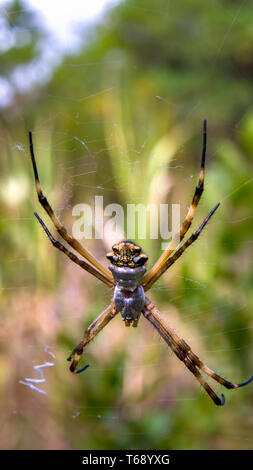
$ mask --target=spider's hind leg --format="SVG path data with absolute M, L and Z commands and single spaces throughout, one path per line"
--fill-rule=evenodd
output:
M 165 319 L 163 319 L 158 310 L 150 301 L 146 297 L 145 306 L 142 312 L 144 316 L 157 330 L 161 336 L 176 355 L 196 378 L 201 385 L 205 390 L 216 405 L 222 406 L 225 402 L 225 396 L 222 394 L 220 399 L 218 396 L 206 381 L 199 371 L 206 373 L 210 377 L 228 389 L 235 389 L 246 385 L 253 381 L 253 376 L 245 382 L 237 384 L 233 384 L 217 374 L 202 362 L 197 355 L 193 352 L 188 344 L 177 334 L 173 328 L 169 326 Z
M 234 389 L 242 387 L 248 384 L 252 381 L 253 381 L 253 375 L 251 378 L 244 382 L 238 384 L 234 384 L 220 376 L 207 366 L 193 353 L 192 353 L 196 361 L 197 358 L 199 360 L 198 365 L 199 369 L 206 373 L 208 375 L 223 386 L 228 389 Z
M 79 373 L 86 369 L 89 366 L 84 366 L 83 368 L 76 370 L 78 364 L 83 353 L 84 348 L 115 316 L 118 313 L 115 307 L 114 302 L 111 302 L 111 304 L 91 323 L 85 331 L 82 339 L 80 343 L 76 346 L 67 360 L 72 362 L 70 367 L 70 371 L 74 373 Z

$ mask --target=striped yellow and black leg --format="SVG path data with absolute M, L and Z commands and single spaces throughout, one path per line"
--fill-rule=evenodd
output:
M 183 239 L 186 233 L 190 227 L 197 207 L 202 194 L 204 189 L 205 164 L 206 148 L 206 120 L 204 120 L 203 129 L 203 141 L 201 162 L 201 166 L 199 180 L 195 190 L 191 205 L 179 232 L 175 236 L 168 245 L 167 249 L 164 252 L 148 273 L 143 277 L 142 284 L 145 285 L 149 284 L 152 279 L 156 274 L 156 273 L 162 266 L 169 257 L 175 250 L 179 244 Z
M 170 266 L 175 263 L 175 262 L 193 242 L 196 241 L 202 231 L 214 213 L 217 209 L 219 207 L 220 203 L 218 203 L 212 210 L 204 220 L 200 226 L 178 250 L 171 256 L 165 261 L 163 262 L 159 268 L 157 267 L 156 271 L 155 271 L 150 279 L 145 283 L 143 283 L 144 290 L 147 291 Z
M 191 352 L 191 354 L 193 357 L 193 359 L 197 365 L 198 368 L 208 375 L 213 379 L 228 389 L 234 389 L 242 387 L 248 384 L 252 381 L 253 381 L 253 375 L 251 378 L 244 382 L 238 384 L 234 384 L 220 376 L 202 362 L 195 354 Z
M 89 366 L 84 366 L 83 368 L 76 370 L 76 368 L 83 353 L 84 347 L 109 323 L 116 315 L 118 313 L 115 307 L 114 302 L 112 302 L 95 320 L 91 323 L 85 331 L 82 341 L 76 346 L 70 356 L 67 360 L 72 362 L 70 368 L 71 372 L 75 373 L 79 373 L 86 369 Z
M 61 251 L 67 256 L 74 262 L 87 271 L 109 286 L 110 287 L 112 287 L 112 284 L 110 280 L 102 273 L 93 266 L 85 261 L 79 258 L 73 253 L 70 251 L 62 244 L 58 241 L 54 239 L 54 238 L 42 220 L 36 212 L 34 214 L 40 223 L 54 247 L 55 247 Z
M 223 394 L 219 397 L 204 379 L 199 370 L 204 372 L 226 388 L 231 389 L 238 388 L 248 384 L 253 380 L 253 376 L 247 381 L 240 384 L 234 384 L 221 377 L 205 365 L 193 352 L 190 347 L 161 316 L 157 308 L 146 297 L 145 306 L 143 312 L 144 317 L 154 326 L 165 341 L 177 356 L 194 375 L 201 385 L 209 395 L 216 405 L 222 406 L 225 402 L 225 398 Z
M 33 132 L 29 131 L 29 135 L 30 151 L 35 181 L 36 189 L 39 201 L 51 219 L 58 232 L 67 243 L 86 259 L 88 260 L 90 264 L 94 266 L 100 273 L 109 280 L 112 287 L 113 285 L 113 279 L 112 275 L 109 270 L 102 265 L 87 249 L 83 247 L 80 242 L 68 234 L 67 231 L 54 212 L 46 197 L 44 195 L 42 191 L 39 179 L 37 167 L 35 157 L 32 138 L 32 133 Z

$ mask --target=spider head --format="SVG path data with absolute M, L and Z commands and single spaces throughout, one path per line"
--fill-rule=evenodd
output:
M 141 247 L 137 245 L 133 242 L 128 240 L 124 240 L 112 246 L 112 251 L 106 255 L 113 265 L 119 266 L 123 266 L 133 268 L 144 265 L 148 259 L 148 256 L 144 253 L 142 251 Z

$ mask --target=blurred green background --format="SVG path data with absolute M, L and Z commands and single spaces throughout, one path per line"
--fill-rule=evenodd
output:
M 80 31 L 82 46 L 74 52 L 60 56 L 54 66 L 45 65 L 41 58 L 45 52 L 57 54 L 57 46 L 43 27 L 43 18 L 20 1 L 10 2 L 0 9 L 1 38 L 0 85 L 8 86 L 10 101 L 1 103 L 0 218 L 1 242 L 0 304 L 1 340 L 0 376 L 1 392 L 1 433 L 0 444 L 2 449 L 251 449 L 253 445 L 253 385 L 234 391 L 223 390 L 218 384 L 212 383 L 218 394 L 224 392 L 227 400 L 225 407 L 216 407 L 193 376 L 168 348 L 152 327 L 142 317 L 137 328 L 126 329 L 119 315 L 87 348 L 83 362 L 92 364 L 88 370 L 77 376 L 70 373 L 66 359 L 81 337 L 84 329 L 110 302 L 112 291 L 74 264 L 51 245 L 33 215 L 37 211 L 54 234 L 54 228 L 37 201 L 28 147 L 28 129 L 32 131 L 42 187 L 56 212 L 71 232 L 73 222 L 72 209 L 75 204 L 86 203 L 93 207 L 95 196 L 104 196 L 104 204 L 117 203 L 126 208 L 127 203 L 180 203 L 182 221 L 190 204 L 199 173 L 203 118 L 208 119 L 208 142 L 206 184 L 191 232 L 219 200 L 221 206 L 199 239 L 153 288 L 149 295 L 164 316 L 207 365 L 232 382 L 242 382 L 253 374 L 253 271 L 252 267 L 253 221 L 252 205 L 253 191 L 252 159 L 253 151 L 253 13 L 251 3 L 228 0 L 210 1 L 127 0 L 111 6 L 95 26 L 84 24 Z M 111 240 L 83 240 L 84 244 L 104 263 Z M 138 240 L 150 257 L 149 266 L 161 253 L 161 240 L 150 240 Z M 25 378 L 41 378 L 33 367 L 47 362 L 55 365 L 42 368 L 46 382 L 35 384 L 44 394 L 24 385 Z

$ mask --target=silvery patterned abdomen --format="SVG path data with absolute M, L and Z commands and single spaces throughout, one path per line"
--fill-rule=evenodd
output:
M 121 314 L 124 321 L 128 324 L 132 322 L 137 325 L 137 322 L 140 314 L 144 307 L 145 298 L 144 289 L 140 284 L 143 276 L 147 269 L 143 266 L 137 266 L 133 268 L 125 266 L 117 266 L 111 263 L 109 267 L 113 275 L 115 281 L 114 300 L 116 308 Z

